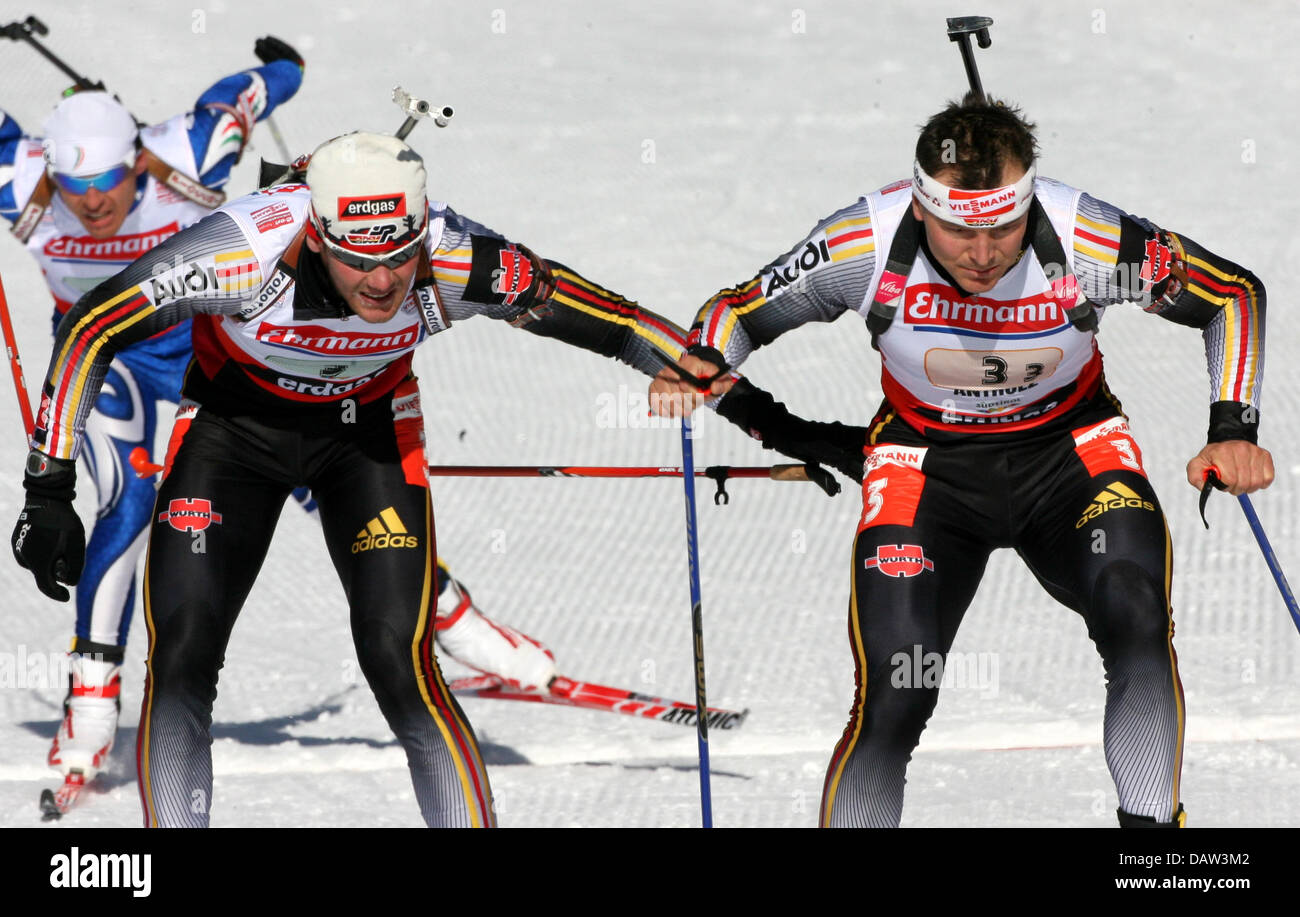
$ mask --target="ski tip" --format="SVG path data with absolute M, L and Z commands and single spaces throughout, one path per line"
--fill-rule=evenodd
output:
M 65 776 L 64 784 L 57 790 L 46 789 L 41 792 L 40 805 L 42 813 L 42 821 L 51 821 L 58 820 L 74 806 L 86 784 L 86 778 L 82 771 L 75 769 Z
M 44 789 L 41 793 L 39 805 L 42 814 L 41 819 L 43 822 L 47 822 L 59 820 L 63 814 L 56 803 L 54 791 L 50 789 Z

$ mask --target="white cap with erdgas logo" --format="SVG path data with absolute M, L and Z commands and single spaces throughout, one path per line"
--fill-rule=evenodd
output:
M 125 163 L 134 164 L 138 131 L 135 120 L 123 105 L 105 91 L 80 91 L 62 100 L 43 124 L 43 153 L 46 164 L 52 171 L 76 177 L 95 175 Z
M 311 190 L 312 220 L 327 244 L 364 255 L 385 256 L 422 238 L 427 224 L 426 173 L 422 158 L 402 141 L 390 135 L 356 132 L 327 141 L 312 154 L 305 180 Z

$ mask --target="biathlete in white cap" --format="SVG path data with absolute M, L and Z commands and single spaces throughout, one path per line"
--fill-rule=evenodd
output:
M 482 826 L 495 824 L 487 775 L 471 727 L 443 680 L 434 654 L 437 569 L 419 390 L 410 369 L 414 348 L 458 321 L 481 314 L 621 360 L 652 376 L 681 353 L 685 334 L 673 324 L 427 198 L 425 166 L 417 152 L 392 136 L 356 132 L 327 142 L 314 152 L 303 183 L 275 186 L 237 200 L 167 242 L 77 303 L 60 327 L 25 481 L 29 497 L 13 539 L 21 561 L 47 586 L 79 561 L 79 525 L 70 501 L 87 415 L 114 354 L 181 321 L 192 318 L 195 361 L 187 377 L 150 532 L 144 594 L 151 645 L 137 754 L 146 825 L 207 826 L 211 796 L 210 716 L 227 639 L 266 554 L 282 506 L 294 487 L 309 486 L 316 497 L 328 550 L 348 600 L 358 660 L 387 720 L 406 752 L 419 809 L 428 825 Z M 304 593 L 303 613 L 329 607 Z
M 1118 817 L 1125 826 L 1174 826 L 1183 822 L 1179 783 L 1184 733 L 1183 697 L 1172 643 L 1171 548 L 1165 520 L 1118 402 L 1106 387 L 1095 331 L 1106 306 L 1132 300 L 1165 319 L 1202 330 L 1211 384 L 1208 443 L 1187 466 L 1188 480 L 1198 488 L 1211 465 L 1234 494 L 1266 487 L 1274 477 L 1270 454 L 1256 445 L 1263 352 L 1265 288 L 1249 271 L 1176 234 L 1036 172 L 1034 128 L 1013 109 L 981 100 L 952 105 L 927 122 L 917 142 L 913 178 L 886 186 L 822 221 L 804 241 L 744 283 L 716 294 L 698 313 L 684 370 L 709 378 L 796 326 L 856 312 L 865 319 L 881 361 L 884 401 L 868 429 L 801 422 L 747 383 L 726 375 L 713 384 L 718 411 L 792 456 L 832 463 L 863 482 L 863 505 L 854 550 L 849 624 L 857 687 L 849 723 L 833 755 L 824 786 L 821 820 L 827 826 L 893 826 L 901 820 L 906 766 L 936 702 L 945 658 L 994 548 L 1014 547 L 1049 594 L 1081 616 L 1106 668 L 1105 753 L 1118 793 Z M 659 396 L 692 390 L 669 369 L 651 388 Z
M 13 231 L 40 265 L 54 300 L 54 326 L 84 294 L 177 232 L 201 219 L 225 200 L 222 190 L 255 125 L 298 91 L 303 74 L 301 57 L 285 43 L 269 36 L 256 41 L 255 52 L 265 65 L 226 77 L 201 94 L 192 110 L 151 127 L 141 127 L 119 100 L 103 91 L 78 91 L 65 96 L 45 122 L 42 137 L 25 137 L 13 119 L 0 112 L 0 214 L 14 223 Z M 175 406 L 191 351 L 188 320 L 152 337 L 142 337 L 102 367 L 102 393 L 87 410 L 81 455 L 97 493 L 98 512 L 86 553 L 84 569 L 67 567 L 60 579 L 76 585 L 76 628 L 65 714 L 48 757 L 50 765 L 88 781 L 105 765 L 113 743 L 120 709 L 119 674 L 134 606 L 136 573 L 155 496 L 153 480 L 137 478 L 129 461 L 133 450 L 154 450 L 159 401 Z M 39 582 L 45 594 L 66 602 L 69 591 L 47 576 Z

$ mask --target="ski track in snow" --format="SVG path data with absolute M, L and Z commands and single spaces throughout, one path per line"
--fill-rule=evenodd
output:
M 891 4 L 888 17 L 849 2 L 662 4 L 632 12 L 590 0 L 506 7 L 489 3 L 269 7 L 231 0 L 199 12 L 154 2 L 131 5 L 162 71 L 192 74 L 181 81 L 120 65 L 110 40 L 129 34 L 114 4 L 67 3 L 44 13 L 50 47 L 120 94 L 139 117 L 155 122 L 182 110 L 215 78 L 254 63 L 252 39 L 270 33 L 292 42 L 308 59 L 304 88 L 275 118 L 295 151 L 353 129 L 394 130 L 401 118 L 387 100 L 395 83 L 457 111 L 448 130 L 421 124 L 410 139 L 430 162 L 431 196 L 685 325 L 703 300 L 787 250 L 820 218 L 907 172 L 916 125 L 965 87 L 959 56 L 942 33 L 946 4 Z M 1273 202 L 1288 206 L 1300 66 L 1274 23 L 1294 14 L 1286 2 L 1252 3 L 1225 20 L 1220 3 L 1164 1 L 1130 5 L 986 3 L 994 46 L 977 54 L 986 88 L 1017 100 L 1040 126 L 1043 171 L 1171 228 L 1253 269 L 1273 291 L 1263 438 L 1277 460 L 1278 482 L 1254 501 L 1284 568 L 1300 572 L 1297 521 L 1296 324 L 1286 308 L 1285 279 L 1300 251 Z M 1192 825 L 1300 825 L 1300 642 L 1234 500 L 1212 498 L 1206 533 L 1181 469 L 1204 441 L 1207 389 L 1199 334 L 1120 307 L 1105 316 L 1100 343 L 1174 533 L 1176 639 L 1189 716 L 1181 787 Z M 742 730 L 710 736 L 717 825 L 794 827 L 815 824 L 824 769 L 852 701 L 852 666 L 844 636 L 849 548 L 860 504 L 852 491 L 832 500 L 810 486 L 735 480 L 726 508 L 698 490 L 709 703 L 752 710 Z M 440 551 L 488 613 L 547 642 L 567 675 L 687 700 L 692 694 L 689 604 L 679 481 L 439 480 L 433 484 Z M 214 825 L 413 826 L 421 823 L 401 753 L 357 674 L 343 601 L 314 524 L 291 506 L 229 646 L 214 723 Z M 1012 553 L 997 553 L 953 649 L 996 664 L 996 679 L 945 690 L 909 771 L 904 825 L 1114 825 L 1115 798 L 1101 748 L 1102 668 L 1079 620 L 1044 594 Z M 678 433 L 645 417 L 643 379 L 613 362 L 479 319 L 427 344 L 417 356 L 434 464 L 680 464 Z M 595 712 L 470 699 L 464 702 L 484 749 L 503 826 L 693 826 L 700 820 L 693 730 Z M 24 570 L 0 563 L 0 826 L 38 825 L 37 794 L 56 780 L 43 763 L 64 687 L 27 660 L 66 648 L 73 612 L 42 598 Z M 879 401 L 878 363 L 856 318 L 802 329 L 755 355 L 744 370 L 804 415 L 866 423 Z M 137 618 L 124 677 L 124 721 L 111 766 L 61 826 L 139 824 L 133 750 L 147 634 Z M 0 246 L 0 265 L 31 391 L 38 391 L 49 349 L 49 299 L 34 263 L 12 239 Z M 65 84 L 30 48 L 5 43 L 6 108 L 33 133 Z M 711 415 L 697 425 L 696 464 L 769 464 L 777 458 Z M 0 518 L 15 519 L 22 502 L 20 436 L 0 440 Z M 252 189 L 258 155 L 277 155 L 264 127 L 229 188 Z M 11 395 L 0 395 L 0 418 L 13 435 L 21 425 Z

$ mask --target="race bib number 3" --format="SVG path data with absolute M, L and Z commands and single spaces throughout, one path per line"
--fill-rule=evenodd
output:
M 926 352 L 924 359 L 925 372 L 929 383 L 938 388 L 971 390 L 1000 388 L 1024 385 L 1045 380 L 1054 374 L 1063 358 L 1063 350 L 1055 347 L 1021 350 L 984 351 L 960 349 L 932 348 Z

